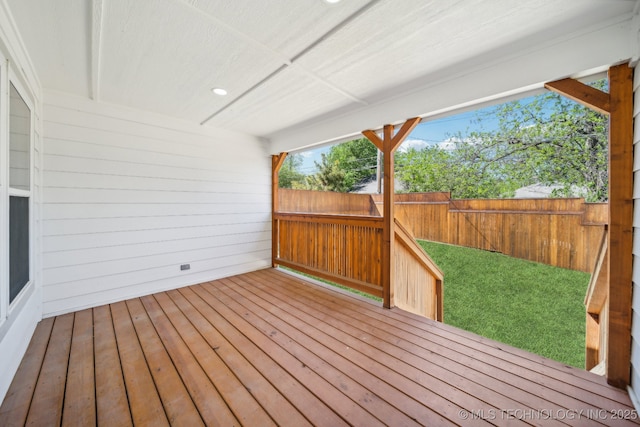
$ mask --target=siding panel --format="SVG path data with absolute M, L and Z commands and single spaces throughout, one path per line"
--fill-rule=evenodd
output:
M 265 267 L 270 264 L 270 158 L 265 153 L 262 142 L 252 137 L 200 127 L 112 106 L 106 106 L 55 94 L 46 94 L 44 106 L 44 118 L 43 259 L 44 316 L 66 312 Z M 181 271 L 179 265 L 189 263 L 191 270 Z

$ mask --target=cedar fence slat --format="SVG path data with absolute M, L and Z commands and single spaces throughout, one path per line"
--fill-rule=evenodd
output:
M 559 267 L 592 273 L 594 267 L 603 229 L 608 224 L 608 205 L 604 203 L 585 203 L 583 198 L 559 199 L 451 199 L 448 192 L 399 194 L 395 196 L 395 216 L 419 239 L 499 252 L 509 256 L 525 259 Z M 301 190 L 279 189 L 279 212 L 307 213 L 307 221 L 329 221 L 316 215 L 336 214 L 349 215 L 361 219 L 367 216 L 381 217 L 382 195 L 350 194 Z

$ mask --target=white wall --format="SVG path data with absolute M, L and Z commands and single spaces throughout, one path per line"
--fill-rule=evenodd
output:
M 2 400 L 18 367 L 38 322 L 42 317 L 41 275 L 40 271 L 41 257 L 40 205 L 41 201 L 41 150 L 42 146 L 41 131 L 41 84 L 16 29 L 4 2 L 0 2 L 0 73 L 2 91 L 0 95 L 0 368 L 0 400 Z M 29 283 L 11 304 L 9 304 L 8 243 L 9 228 L 8 189 L 9 173 L 8 162 L 9 154 L 8 143 L 7 120 L 9 76 L 20 89 L 22 95 L 28 102 L 32 109 L 34 131 L 33 138 L 34 149 L 32 161 L 33 170 L 31 187 L 30 260 L 31 275 Z
M 266 153 L 263 142 L 255 138 L 225 131 L 219 131 L 141 112 L 53 93 L 44 93 L 44 144 L 43 293 L 45 317 L 123 299 L 201 282 L 269 266 L 271 245 L 270 200 L 270 158 Z M 180 265 L 189 263 L 191 270 L 181 272 Z

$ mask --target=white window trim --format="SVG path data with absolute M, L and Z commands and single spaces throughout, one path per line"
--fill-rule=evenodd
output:
M 8 227 L 9 207 L 8 203 L 9 199 L 8 184 L 9 177 L 8 162 L 8 156 L 9 152 L 8 143 L 8 116 L 4 114 L 8 109 L 8 88 L 9 76 L 7 71 L 8 67 L 8 63 L 6 58 L 0 51 L 0 326 L 4 325 L 8 318 L 9 298 L 9 274 L 8 269 L 9 265 L 8 260 L 9 254 Z
M 2 259 L 6 266 L 5 271 L 6 280 L 2 287 L 2 293 L 4 300 L 2 305 L 5 311 L 2 319 L 6 320 L 15 312 L 20 310 L 23 300 L 32 293 L 34 287 L 35 237 L 34 232 L 35 228 L 34 207 L 34 177 L 35 155 L 34 151 L 35 129 L 35 111 L 31 93 L 23 84 L 10 65 L 5 73 L 8 77 L 2 79 L 2 84 L 6 87 L 2 88 L 2 101 L 5 106 L 0 112 L 0 118 L 5 124 L 2 135 L 5 139 L 3 155 L 6 159 L 6 167 L 4 175 L 4 180 L 7 191 L 3 198 L 5 205 L 5 216 L 2 227 L 5 231 L 5 253 Z M 29 191 L 11 188 L 9 184 L 9 166 L 8 162 L 9 154 L 9 100 L 11 83 L 15 88 L 30 110 L 29 163 Z M 29 280 L 14 299 L 10 303 L 9 268 L 9 244 L 8 240 L 9 226 L 9 196 L 29 197 Z

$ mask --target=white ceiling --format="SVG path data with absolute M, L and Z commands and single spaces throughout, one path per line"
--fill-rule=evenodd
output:
M 323 126 L 322 138 L 330 138 L 333 132 L 325 129 L 329 119 L 367 111 L 437 81 L 446 81 L 454 69 L 459 74 L 501 58 L 511 58 L 540 46 L 550 47 L 570 41 L 587 31 L 631 19 L 636 0 L 347 0 L 332 6 L 322 0 L 4 0 L 8 4 L 44 88 L 92 98 L 100 102 L 111 103 L 185 119 L 200 124 L 230 129 L 274 140 L 290 138 L 311 127 Z M 215 96 L 210 90 L 219 86 L 229 91 L 226 97 Z M 430 113 L 427 101 L 422 112 L 414 106 L 415 115 Z M 352 131 L 343 125 L 333 137 Z M 388 110 L 389 122 L 401 120 Z M 354 126 L 368 123 L 360 120 Z

